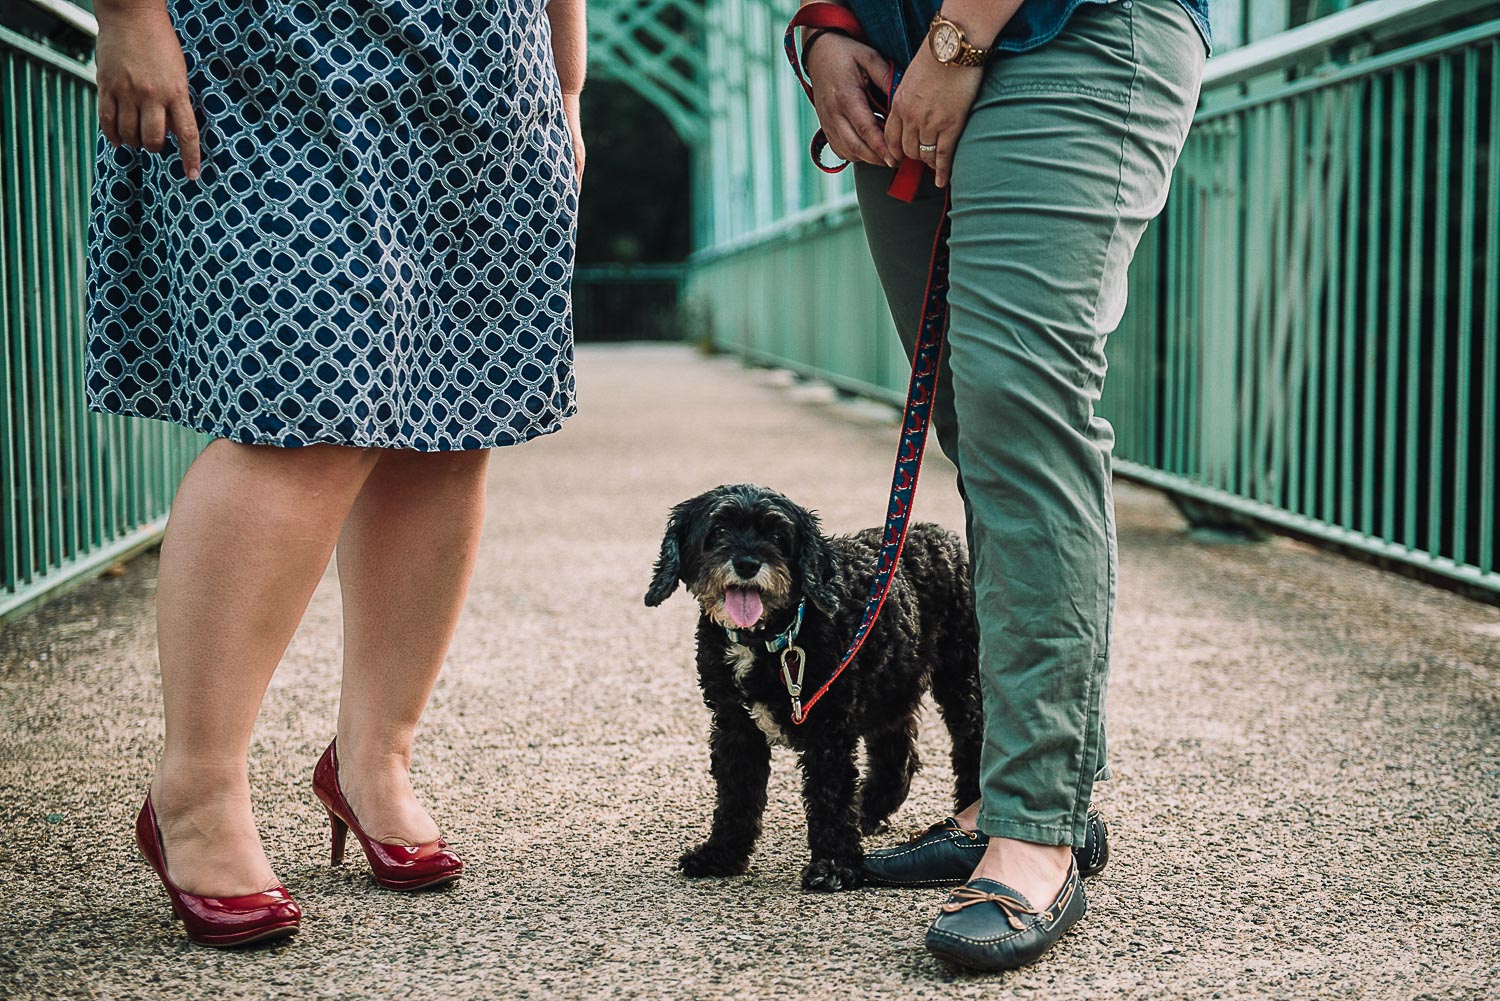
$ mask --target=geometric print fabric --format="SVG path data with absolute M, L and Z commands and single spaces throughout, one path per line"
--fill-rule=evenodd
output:
M 295 446 L 317 442 L 433 451 L 493 447 L 555 431 L 575 410 L 570 294 L 578 192 L 543 0 L 260 0 L 234 5 L 171 0 L 202 134 L 203 168 L 198 182 L 186 181 L 175 147 L 159 155 L 99 145 L 90 238 L 88 399 L 94 410 L 174 421 L 237 442 Z

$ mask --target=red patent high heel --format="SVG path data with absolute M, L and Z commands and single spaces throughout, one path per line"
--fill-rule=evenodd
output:
M 315 768 L 313 789 L 329 815 L 332 837 L 331 860 L 334 865 L 343 860 L 347 832 L 352 829 L 370 864 L 375 881 L 388 889 L 415 890 L 455 882 L 462 874 L 463 863 L 442 838 L 424 844 L 412 846 L 382 843 L 369 837 L 356 819 L 339 786 L 335 741 L 329 745 Z
M 231 947 L 293 935 L 300 926 L 301 910 L 282 884 L 264 892 L 234 897 L 213 897 L 190 894 L 177 888 L 168 877 L 164 850 L 152 803 L 149 794 L 136 820 L 136 839 L 139 850 L 158 875 L 166 890 L 177 915 L 183 922 L 189 938 L 199 944 L 216 947 Z

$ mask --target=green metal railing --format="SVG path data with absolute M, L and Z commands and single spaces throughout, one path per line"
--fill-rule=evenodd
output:
M 1492 594 L 1500 594 L 1500 540 L 1497 536 L 1497 372 L 1500 250 L 1500 20 L 1429 36 L 1443 14 L 1473 14 L 1473 3 L 1416 0 L 1358 8 L 1210 61 L 1205 103 L 1179 165 L 1168 207 L 1143 240 L 1131 274 L 1130 308 L 1110 347 L 1112 370 L 1100 410 L 1117 426 L 1117 468 L 1122 474 L 1300 533 L 1422 568 Z M 850 389 L 898 401 L 907 378 L 849 193 L 835 190 L 814 205 L 759 225 L 742 226 L 695 257 L 689 293 L 712 320 L 716 343 L 757 362 L 786 366 Z M 800 153 L 802 118 L 765 121 L 743 114 L 739 145 L 754 147 L 793 133 Z
M 83 396 L 85 243 L 97 128 L 92 68 L 0 25 L 0 259 L 0 621 L 158 538 L 177 482 L 203 442 L 199 435 L 162 423 L 88 413 Z

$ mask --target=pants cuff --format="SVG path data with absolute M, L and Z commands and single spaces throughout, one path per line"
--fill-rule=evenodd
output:
M 976 824 L 980 831 L 990 837 L 1000 837 L 1047 845 L 1062 845 L 1073 846 L 1073 831 L 1068 827 L 1032 824 L 993 817 L 981 811 Z

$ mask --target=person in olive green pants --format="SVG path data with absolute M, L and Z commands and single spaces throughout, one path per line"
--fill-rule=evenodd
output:
M 1083 845 L 1092 784 L 1108 776 L 1103 724 L 1117 564 L 1110 479 L 1112 428 L 1094 412 L 1106 375 L 1105 343 L 1125 308 L 1127 268 L 1146 225 L 1160 211 L 1195 108 L 1205 55 L 1204 41 L 1187 12 L 1175 0 L 1137 0 L 1077 7 L 1057 37 L 1025 53 L 998 53 L 974 68 L 942 63 L 931 51 L 916 52 L 882 134 L 860 118 L 852 82 L 878 71 L 869 49 L 843 36 L 817 39 L 807 56 L 819 114 L 837 152 L 858 160 L 855 181 L 869 243 L 895 322 L 909 352 L 917 330 L 933 235 L 951 191 L 950 331 L 935 420 L 939 444 L 960 469 L 973 571 L 986 729 L 979 800 L 948 827 L 987 835 L 989 844 L 967 888 L 956 892 L 928 933 L 928 948 L 947 959 L 982 968 L 1008 968 L 1036 958 L 1083 913 L 1083 896 L 1068 848 Z M 906 155 L 926 159 L 947 191 L 928 183 L 911 205 L 886 195 L 894 164 Z M 974 42 L 994 38 L 996 10 L 1017 5 L 950 0 L 942 10 Z M 922 858 L 922 838 L 895 849 L 908 863 Z

